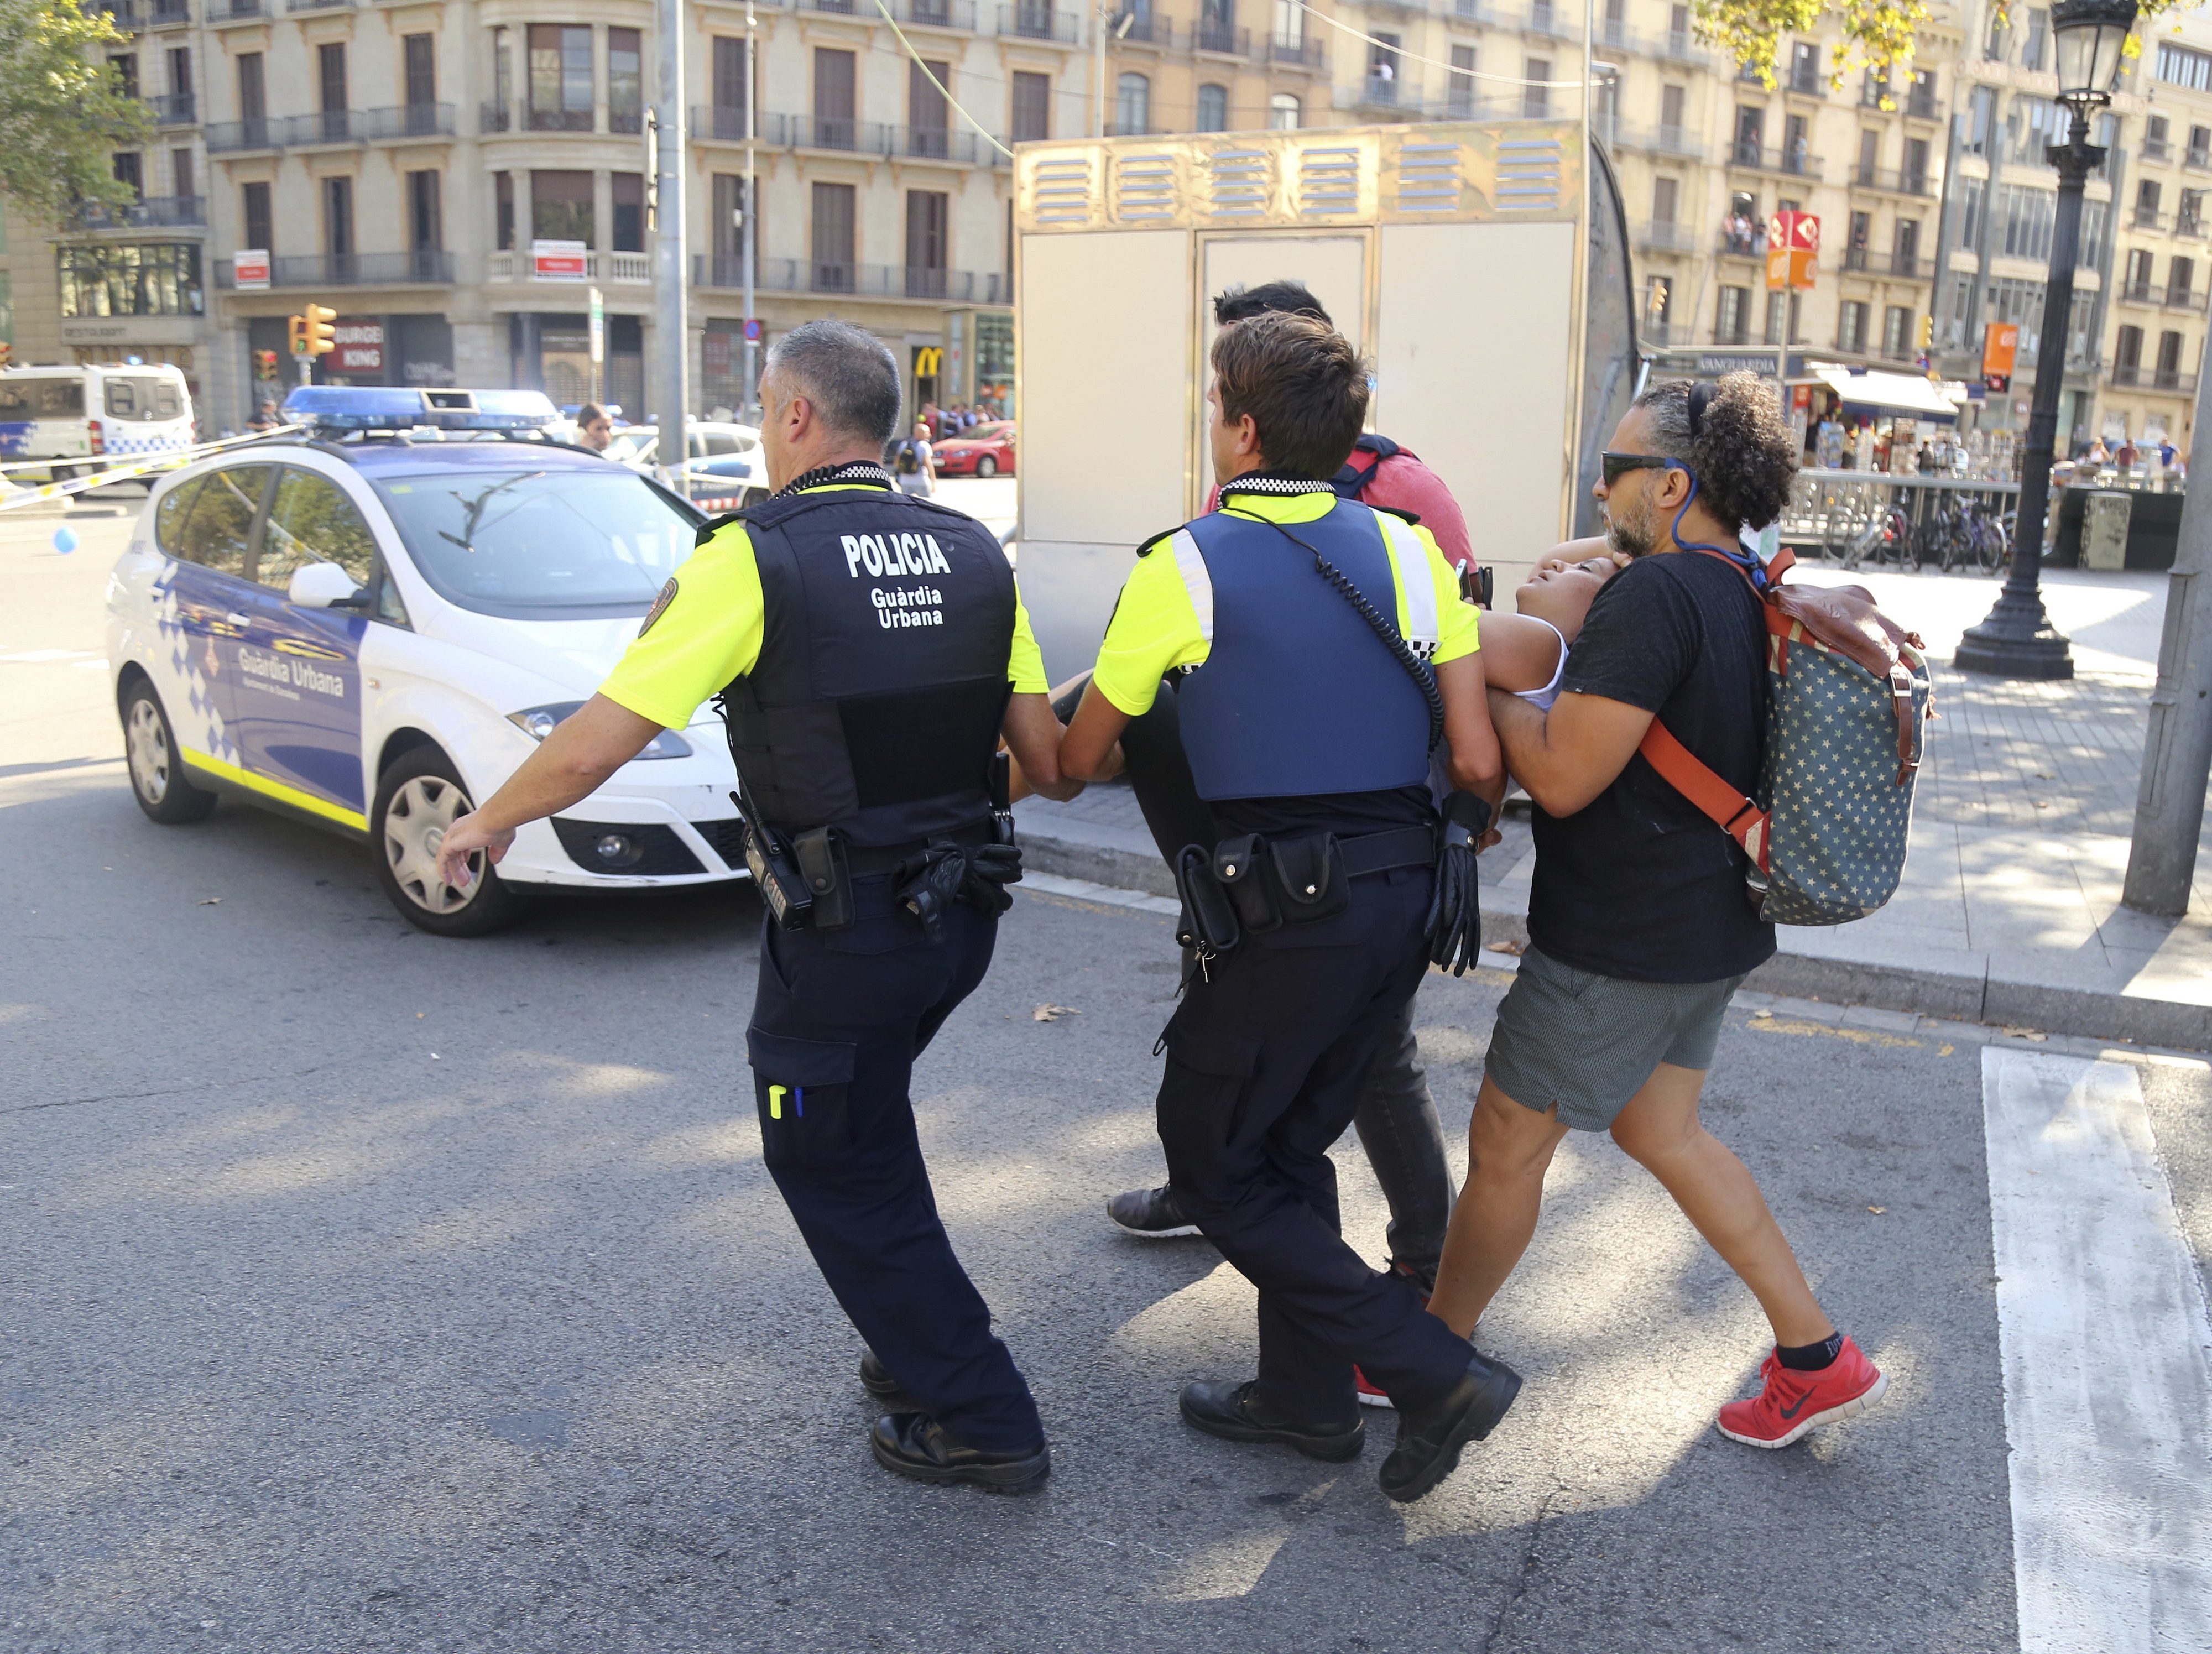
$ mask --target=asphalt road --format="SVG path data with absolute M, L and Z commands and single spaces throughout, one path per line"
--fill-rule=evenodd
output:
M 1528 1377 L 1517 1408 L 1436 1495 L 1401 1508 L 1373 1485 L 1393 1427 L 1383 1414 L 1359 1463 L 1340 1468 L 1194 1435 L 1174 1414 L 1181 1382 L 1249 1369 L 1250 1295 L 1202 1242 L 1136 1243 L 1109 1230 L 1103 1197 L 1157 1176 L 1152 1048 L 1175 983 L 1166 919 L 1026 892 L 1006 921 L 993 974 L 918 1067 L 915 1098 L 946 1222 L 1039 1396 L 1056 1452 L 1048 1490 L 1023 1500 L 908 1485 L 869 1459 L 858 1341 L 813 1271 L 763 1168 L 742 1057 L 758 910 L 747 894 L 562 901 L 493 939 L 448 944 L 414 933 L 384 902 L 357 845 L 245 807 L 162 830 L 131 805 L 97 650 L 99 591 L 122 520 L 75 520 L 88 544 L 67 558 L 41 544 L 58 520 L 0 522 L 0 1646 L 27 1651 L 1023 1651 L 1075 1649 L 2000 1651 L 2018 1648 L 1978 1047 L 1969 1040 L 1733 1011 L 1709 1092 L 1709 1119 L 1757 1171 L 1830 1310 L 1893 1377 L 1887 1406 L 1785 1452 L 1758 1453 L 1718 1437 L 1712 1412 L 1749 1385 L 1765 1338 L 1755 1306 L 1651 1182 L 1603 1141 L 1575 1136 L 1559 1155 L 1536 1244 L 1485 1325 L 1484 1344 Z M 1503 974 L 1427 982 L 1417 1024 L 1449 1135 L 1463 1129 Z M 2200 1261 L 2212 1236 L 2212 1090 L 2195 1064 L 2151 1067 L 2152 1119 Z M 1383 1212 L 1351 1145 L 1339 1150 L 1349 1235 L 1379 1257 Z

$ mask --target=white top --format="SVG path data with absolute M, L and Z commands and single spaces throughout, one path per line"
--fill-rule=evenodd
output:
M 1553 631 L 1559 640 L 1559 655 L 1554 671 L 1547 684 L 1539 690 L 1514 692 L 1520 697 L 1541 709 L 1549 710 L 1561 691 L 1559 687 L 1568 652 L 1568 646 L 1562 632 L 1554 625 L 1540 617 L 1531 616 Z

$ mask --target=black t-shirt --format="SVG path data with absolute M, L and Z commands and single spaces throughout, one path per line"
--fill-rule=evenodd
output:
M 1733 840 L 1638 755 L 1590 805 L 1565 818 L 1534 811 L 1535 867 L 1529 914 L 1530 939 L 1545 953 L 1574 968 L 1627 980 L 1704 983 L 1747 972 L 1775 952 L 1774 927 L 1758 920 L 1744 885 L 1748 859 Z M 1747 797 L 1754 794 L 1764 753 L 1765 634 L 1759 602 L 1742 575 L 1716 556 L 1679 551 L 1645 556 L 1621 572 L 1599 593 L 1568 658 L 1560 688 L 1650 709 L 1688 750 Z
M 1216 800 L 1209 806 L 1223 836 L 1252 831 L 1268 837 L 1295 836 L 1326 830 L 1344 839 L 1433 821 L 1437 813 L 1426 785 L 1355 793 L 1285 798 L 1257 798 Z

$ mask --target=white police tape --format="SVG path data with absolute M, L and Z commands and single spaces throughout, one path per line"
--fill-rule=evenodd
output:
M 272 436 L 299 432 L 305 427 L 287 426 L 162 453 L 139 459 L 109 465 L 86 477 L 27 488 L 12 489 L 0 479 L 0 512 L 64 497 L 158 471 L 172 469 L 222 451 Z M 36 462 L 40 466 L 64 462 Z

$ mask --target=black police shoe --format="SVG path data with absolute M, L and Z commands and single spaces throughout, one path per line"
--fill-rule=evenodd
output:
M 1202 1432 L 1226 1440 L 1245 1443 L 1277 1443 L 1291 1445 L 1308 1456 L 1335 1462 L 1358 1458 L 1364 1446 L 1364 1422 L 1356 1418 L 1348 1427 L 1301 1426 L 1291 1421 L 1271 1420 L 1254 1406 L 1253 1394 L 1257 1382 L 1195 1382 L 1182 1387 L 1179 1408 L 1185 1420 Z
M 860 1379 L 869 1396 L 893 1412 L 915 1412 L 922 1410 L 872 1350 L 865 1351 L 860 1365 Z
M 1477 1353 L 1453 1389 L 1432 1407 L 1418 1409 L 1400 1408 L 1399 1439 L 1377 1475 L 1381 1489 L 1394 1500 L 1409 1502 L 1423 1497 L 1455 1469 L 1466 1444 L 1486 1438 L 1510 1406 L 1522 1382 L 1516 1371 Z
M 1125 1231 L 1145 1238 L 1164 1238 L 1200 1235 L 1201 1230 L 1186 1216 L 1170 1184 L 1158 1188 L 1130 1190 L 1110 1198 L 1106 1206 L 1111 1221 Z
M 998 1492 L 1023 1493 L 1042 1485 L 1050 1472 L 1049 1449 L 1043 1444 L 1029 1453 L 988 1453 L 965 1444 L 924 1413 L 898 1413 L 880 1417 L 872 1431 L 871 1448 L 877 1461 L 889 1469 L 917 1481 L 939 1485 L 969 1483 Z

